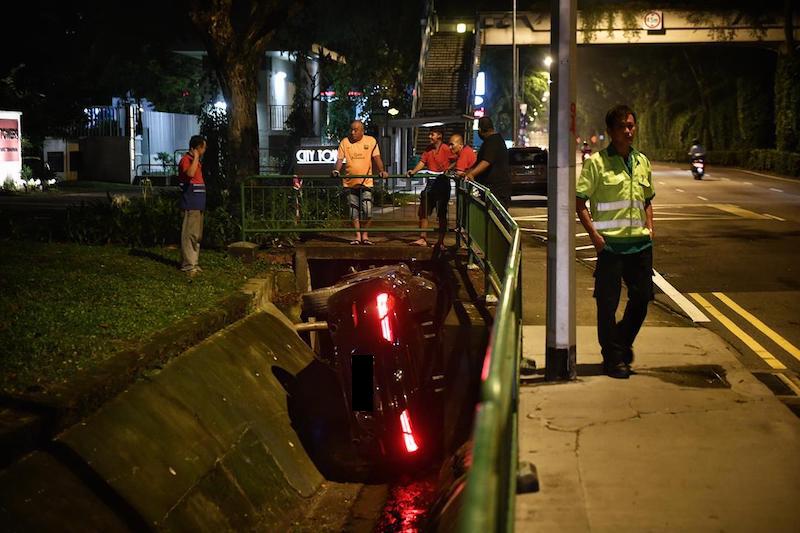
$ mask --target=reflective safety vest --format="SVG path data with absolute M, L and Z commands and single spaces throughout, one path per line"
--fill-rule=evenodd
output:
M 594 154 L 584 162 L 582 171 L 576 184 L 576 197 L 590 200 L 590 210 L 595 229 L 609 241 L 638 241 L 650 239 L 650 231 L 646 227 L 645 203 L 655 196 L 652 180 L 651 164 L 645 155 L 633 149 L 630 155 L 632 171 L 629 171 L 622 157 L 611 146 Z

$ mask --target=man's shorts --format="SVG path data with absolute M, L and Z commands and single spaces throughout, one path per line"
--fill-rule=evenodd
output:
M 350 214 L 351 220 L 371 219 L 372 211 L 372 189 L 365 187 L 347 187 L 345 191 Z
M 447 215 L 449 199 L 450 199 L 450 184 L 449 179 L 444 180 L 438 179 L 432 183 L 429 183 L 421 193 L 420 198 L 420 205 L 418 211 L 418 217 L 423 218 L 430 217 L 435 207 L 439 219 L 446 219 Z

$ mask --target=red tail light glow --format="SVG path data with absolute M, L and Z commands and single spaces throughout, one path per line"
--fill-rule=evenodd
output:
M 393 333 L 389 317 L 389 312 L 392 306 L 392 303 L 389 298 L 389 294 L 385 293 L 379 293 L 376 300 L 378 316 L 381 326 L 381 332 L 384 339 L 391 343 L 394 343 Z
M 408 415 L 408 410 L 403 410 L 400 416 L 401 427 L 403 432 L 404 443 L 408 453 L 415 453 L 419 448 L 413 436 L 409 414 Z

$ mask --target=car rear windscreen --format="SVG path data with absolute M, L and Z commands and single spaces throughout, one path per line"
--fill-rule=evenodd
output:
M 512 165 L 520 165 L 547 164 L 547 153 L 543 151 L 539 151 L 535 152 L 531 151 L 509 151 L 509 160 Z

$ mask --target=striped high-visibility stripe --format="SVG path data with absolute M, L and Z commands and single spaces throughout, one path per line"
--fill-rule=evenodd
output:
M 597 203 L 596 208 L 597 212 L 604 212 L 630 208 L 636 208 L 642 210 L 646 209 L 644 202 L 636 200 L 633 201 L 629 200 L 619 200 L 621 201 L 607 202 L 603 202 Z

